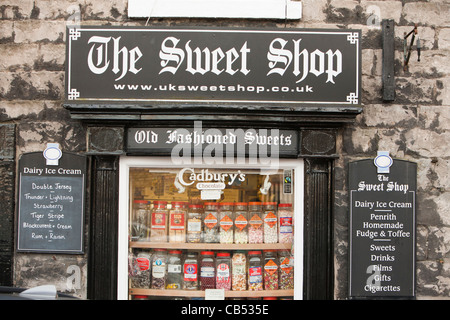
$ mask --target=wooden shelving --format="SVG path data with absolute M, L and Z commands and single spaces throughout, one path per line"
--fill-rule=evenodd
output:
M 130 242 L 130 248 L 146 248 L 150 249 L 154 248 L 177 249 L 205 250 L 274 250 L 290 250 L 292 246 L 291 243 L 285 243 L 263 244 L 232 244 L 210 243 L 163 243 L 149 242 L 140 241 L 136 242 Z
M 289 243 L 259 244 L 232 244 L 210 243 L 179 243 L 159 242 L 133 241 L 128 243 L 130 248 L 152 249 L 156 248 L 171 249 L 206 250 L 287 250 L 291 250 L 293 244 Z M 168 296 L 181 297 L 196 297 L 200 298 L 205 297 L 205 291 L 197 290 L 148 289 L 130 288 L 128 293 L 131 295 L 142 295 L 168 297 Z M 250 291 L 225 291 L 225 298 L 262 297 L 289 297 L 294 295 L 294 290 L 270 290 Z
M 167 289 L 163 290 L 153 289 L 148 289 L 130 288 L 128 292 L 132 295 L 164 296 L 165 297 L 169 296 L 182 297 L 205 297 L 205 291 L 197 290 L 171 290 Z M 258 291 L 225 291 L 225 297 L 229 298 L 252 297 L 288 297 L 294 295 L 294 290 L 262 290 Z

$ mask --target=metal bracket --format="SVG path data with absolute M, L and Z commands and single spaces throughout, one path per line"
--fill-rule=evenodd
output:
M 408 65 L 411 53 L 412 45 L 413 47 L 414 40 L 418 32 L 417 29 L 417 24 L 415 24 L 414 29 L 409 32 L 408 35 L 405 31 L 404 36 L 403 48 L 404 50 L 404 71 L 408 71 Z M 417 48 L 418 56 L 418 60 L 420 63 L 420 57 L 421 47 L 420 40 L 419 36 L 417 36 L 416 48 Z M 411 41 L 408 48 L 407 39 L 410 35 L 411 37 Z
M 394 20 L 390 19 L 383 19 L 382 22 L 382 75 L 383 97 L 383 101 L 391 101 L 395 100 L 395 88 L 394 65 L 395 58 L 394 51 L 395 47 L 394 36 L 395 32 L 394 27 Z

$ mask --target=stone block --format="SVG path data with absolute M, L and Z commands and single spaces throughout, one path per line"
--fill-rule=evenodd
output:
M 83 19 L 90 20 L 117 20 L 119 21 L 127 19 L 127 5 L 128 1 L 117 0 L 109 1 L 97 1 L 91 0 L 85 2 L 83 6 Z
M 13 72 L 20 71 L 40 70 L 55 71 L 64 71 L 65 55 L 65 44 L 16 44 L 9 43 L 0 46 L 0 72 L 5 71 L 9 71 Z
M 0 98 L 11 100 L 11 99 L 28 100 L 42 99 L 47 100 L 58 100 L 62 98 L 64 90 L 64 72 L 59 72 L 40 71 L 36 72 L 22 72 L 14 73 L 4 72 L 0 73 Z
M 439 80 L 439 86 L 440 88 L 436 99 L 444 106 L 450 106 L 450 77 L 446 77 Z
M 326 0 L 302 0 L 302 19 L 300 19 L 304 22 L 312 22 L 316 21 L 321 22 L 325 20 L 326 15 L 325 13 L 328 1 Z
M 441 51 L 442 50 L 450 51 L 450 28 L 443 28 L 438 31 L 438 47 Z
M 377 76 L 381 76 L 382 74 L 382 50 L 380 49 L 363 49 L 362 52 L 362 61 L 364 62 L 361 67 L 362 69 L 362 74 L 364 75 Z
M 402 72 L 403 75 L 411 74 L 416 78 L 441 78 L 450 76 L 450 63 L 448 63 L 450 56 L 450 51 L 430 50 L 426 50 L 421 52 L 420 62 L 416 60 L 418 60 L 417 52 L 414 47 L 414 50 L 412 51 L 410 60 L 408 64 L 408 68 L 407 73 Z
M 71 123 L 68 121 L 56 121 L 22 122 L 18 127 L 18 138 L 17 149 L 18 154 L 36 151 L 43 151 L 49 142 L 59 143 L 62 151 L 75 152 L 79 152 L 85 150 L 86 146 L 86 132 L 80 123 L 75 122 Z
M 422 77 L 396 77 L 396 96 L 395 103 L 407 104 L 438 105 L 443 104 L 443 99 L 442 95 L 443 91 L 443 82 L 439 79 L 429 79 Z
M 0 19 L 12 19 L 17 20 L 24 19 L 28 19 L 33 16 L 34 8 L 34 0 L 23 0 L 19 1 L 9 0 L 2 0 L 1 5 L 2 9 L 0 12 Z
M 11 21 L 4 20 L 0 20 L 0 44 L 2 44 L 9 43 L 14 41 L 14 34 L 13 29 L 14 23 Z
M 408 151 L 415 154 L 416 156 L 428 158 L 435 157 L 438 155 L 441 157 L 450 157 L 450 148 L 447 147 L 450 145 L 450 131 L 445 131 L 441 133 L 436 132 L 427 130 L 420 128 L 414 128 L 404 133 L 405 138 L 408 143 L 407 146 Z
M 370 127 L 399 128 L 409 128 L 417 125 L 418 120 L 416 107 L 410 106 L 397 105 L 389 104 L 374 104 L 365 106 L 360 121 L 363 124 Z
M 427 106 L 423 105 L 418 107 L 417 111 L 420 122 L 420 126 L 426 129 L 432 130 L 437 132 L 441 132 L 446 130 L 450 130 L 449 124 L 450 122 L 450 108 L 439 106 Z
M 19 21 L 15 22 L 13 31 L 15 35 L 14 42 L 17 43 L 50 42 L 55 42 L 64 43 L 65 21 L 56 21 L 34 20 L 28 20 L 26 21 Z
M 403 11 L 403 17 L 402 17 L 406 24 L 412 25 L 416 24 L 428 26 L 435 26 L 446 27 L 450 26 L 450 15 L 448 14 L 450 11 L 450 3 L 446 2 L 409 2 L 404 4 Z

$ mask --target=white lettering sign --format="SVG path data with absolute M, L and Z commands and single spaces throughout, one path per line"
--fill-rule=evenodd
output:
M 121 79 L 129 72 L 136 74 L 143 68 L 136 69 L 136 63 L 143 55 L 139 48 L 137 46 L 130 50 L 129 50 L 124 46 L 120 47 L 120 41 L 121 37 L 116 38 L 108 37 L 92 36 L 87 42 L 92 45 L 89 51 L 88 58 L 88 65 L 90 70 L 95 74 L 103 74 L 109 67 L 110 63 L 110 59 L 108 55 L 108 44 L 112 38 L 113 40 L 113 54 L 112 58 L 113 62 L 113 66 L 112 71 L 116 74 L 120 74 L 120 76 L 114 80 L 117 81 Z
M 295 83 L 303 81 L 310 72 L 317 77 L 321 75 L 325 72 L 327 75 L 326 83 L 330 82 L 335 84 L 334 79 L 336 77 L 342 72 L 342 54 L 340 50 L 335 50 L 334 52 L 330 49 L 325 53 L 317 49 L 310 53 L 306 49 L 300 50 L 300 43 L 302 39 L 297 40 L 293 40 L 294 46 L 293 52 L 285 47 L 289 42 L 281 38 L 276 38 L 269 44 L 269 52 L 267 53 L 268 65 L 270 69 L 267 75 L 275 73 L 283 76 L 293 61 L 293 75 L 302 77 Z
M 186 58 L 186 71 L 192 74 L 199 74 L 203 75 L 209 72 L 219 75 L 224 72 L 233 75 L 237 72 L 247 75 L 250 71 L 247 67 L 248 55 L 250 51 L 247 46 L 247 41 L 243 44 L 239 51 L 233 47 L 225 52 L 219 47 L 213 50 L 207 47 L 201 49 L 198 47 L 192 49 L 191 44 L 191 40 L 187 41 L 184 47 L 184 50 L 177 47 L 180 40 L 173 37 L 167 37 L 162 43 L 159 55 L 162 68 L 159 73 L 169 72 L 175 74 L 178 70 L 180 66 Z

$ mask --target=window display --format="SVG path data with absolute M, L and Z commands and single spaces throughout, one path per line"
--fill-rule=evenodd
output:
M 129 166 L 127 171 L 129 185 L 128 198 L 128 266 L 127 295 L 129 299 L 143 295 L 150 299 L 206 299 L 210 290 L 224 289 L 226 299 L 262 298 L 267 297 L 294 298 L 294 277 L 296 272 L 302 272 L 301 266 L 294 267 L 294 235 L 296 231 L 294 224 L 294 210 L 297 199 L 292 178 L 288 189 L 284 179 L 286 170 L 290 170 L 290 176 L 294 177 L 293 168 L 272 170 L 269 175 L 259 169 L 240 167 L 226 169 L 198 168 L 166 168 L 158 166 Z

